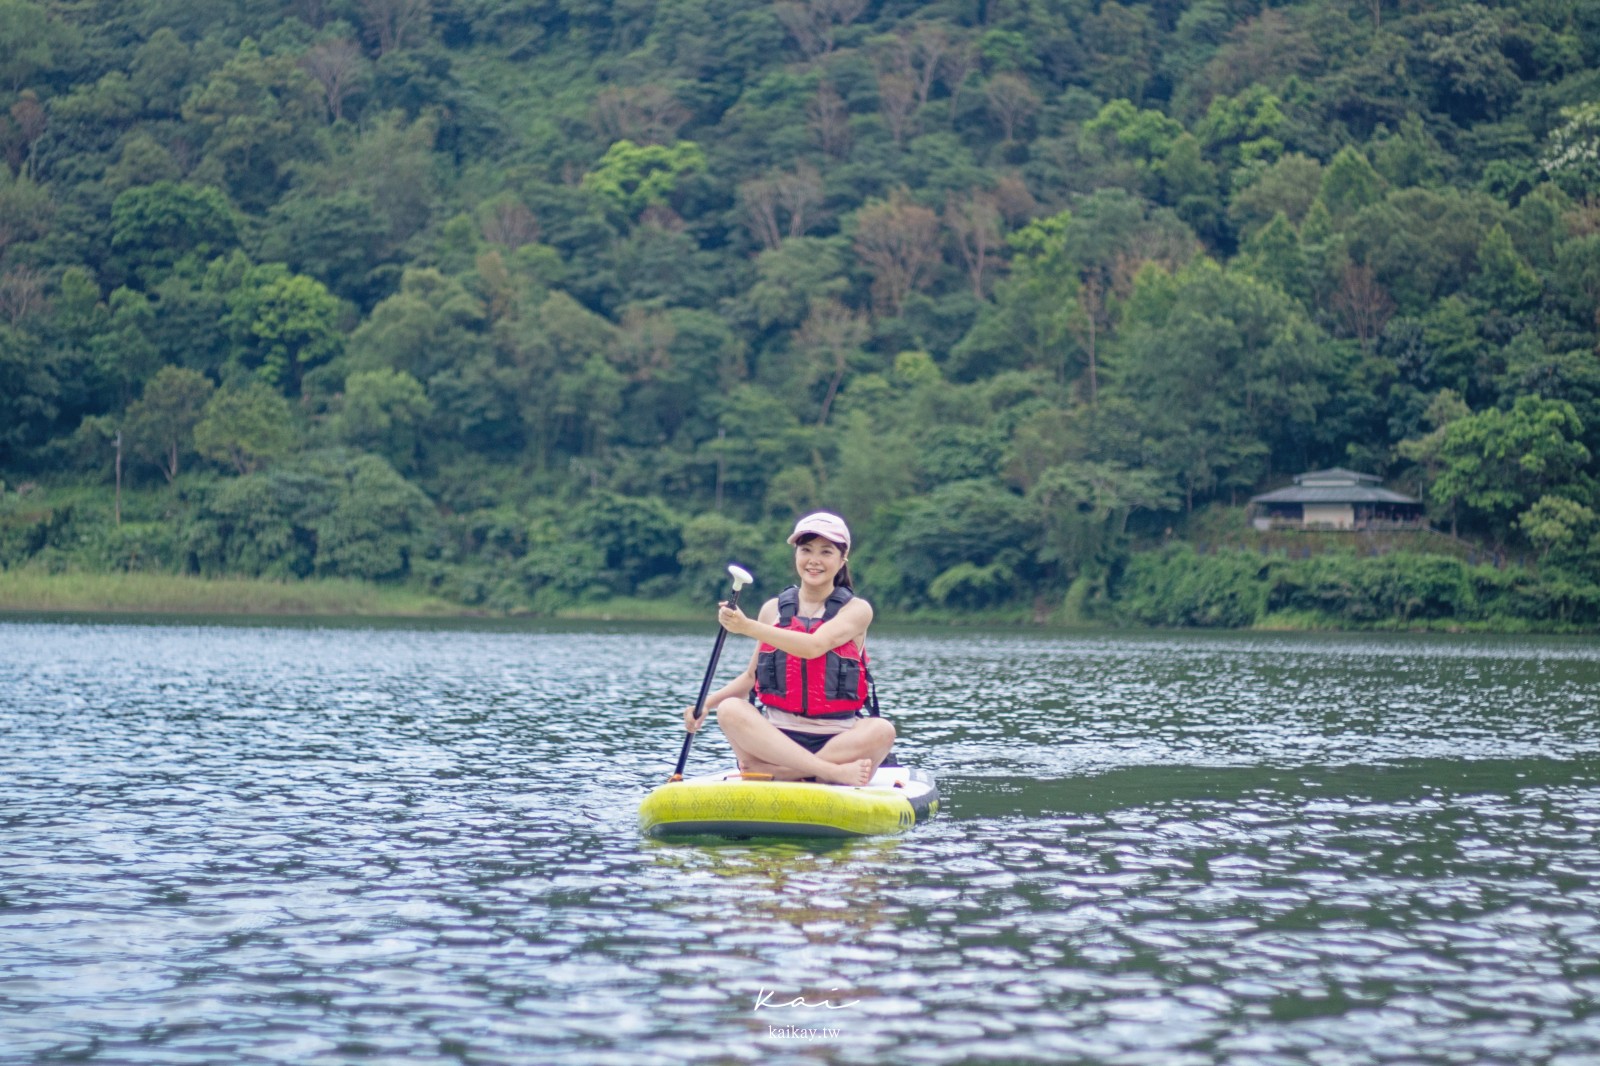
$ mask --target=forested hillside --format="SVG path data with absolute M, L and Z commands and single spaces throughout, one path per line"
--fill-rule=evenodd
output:
M 875 600 L 903 611 L 1007 608 L 1195 624 L 1246 624 L 1276 610 L 1383 619 L 1485 615 L 1600 622 L 1600 360 L 1600 3 L 1546 0 L 1501 3 L 1007 0 L 904 3 L 861 0 L 0 0 L 0 566 L 410 581 L 467 604 L 544 613 L 609 596 L 712 595 L 730 557 L 782 581 L 781 535 L 800 510 L 826 505 L 857 527 L 859 580 Z M 1527 564 L 1502 571 L 1440 556 L 1424 564 L 1188 553 L 1194 518 L 1335 464 L 1373 473 L 1426 501 L 1434 526 Z

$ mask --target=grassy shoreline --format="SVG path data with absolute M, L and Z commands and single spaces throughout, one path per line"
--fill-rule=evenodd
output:
M 413 587 L 381 585 L 346 579 L 318 579 L 286 583 L 252 578 L 204 578 L 169 574 L 73 572 L 54 574 L 25 570 L 0 570 L 0 614 L 10 615 L 207 616 L 469 620 L 510 621 L 534 616 L 458 604 Z M 1505 618 L 1465 621 L 1450 619 L 1379 620 L 1362 626 L 1312 612 L 1283 611 L 1270 614 L 1240 632 L 1317 633 L 1360 632 L 1471 634 L 1565 634 L 1593 632 L 1585 627 Z M 620 598 L 565 608 L 549 621 L 588 623 L 708 622 L 710 607 L 681 598 Z M 1092 632 L 1126 627 L 1029 615 L 1015 610 L 953 614 L 946 612 L 919 612 L 895 620 L 904 624 L 959 628 L 984 627 Z
M 52 574 L 13 570 L 0 572 L 0 611 L 16 613 L 55 613 L 348 616 L 369 617 L 468 617 L 476 612 L 413 588 L 382 586 L 340 578 L 288 583 L 236 578 L 205 578 L 149 573 L 74 573 Z

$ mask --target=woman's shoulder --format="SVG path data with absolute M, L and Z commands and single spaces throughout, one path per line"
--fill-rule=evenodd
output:
M 868 599 L 852 591 L 849 600 L 841 607 L 841 611 L 848 610 L 858 613 L 864 612 L 870 617 L 873 613 L 873 607 Z

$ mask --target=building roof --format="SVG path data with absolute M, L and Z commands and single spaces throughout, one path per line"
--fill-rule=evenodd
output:
M 1372 485 L 1308 487 L 1296 485 L 1253 497 L 1250 502 L 1254 504 L 1299 503 L 1323 503 L 1327 504 L 1348 503 L 1389 503 L 1418 505 L 1419 500 Z
M 1294 477 L 1295 485 L 1253 497 L 1250 502 L 1254 504 L 1304 504 L 1381 503 L 1418 505 L 1419 500 L 1382 488 L 1378 477 L 1341 468 L 1332 469 L 1303 473 Z
M 1325 470 L 1302 473 L 1294 477 L 1295 484 L 1312 487 L 1371 485 L 1375 486 L 1381 483 L 1381 478 L 1375 475 L 1358 472 L 1336 467 Z

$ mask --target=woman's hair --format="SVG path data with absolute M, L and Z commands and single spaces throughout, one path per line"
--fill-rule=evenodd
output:
M 842 587 L 853 592 L 853 586 L 847 559 L 834 576 L 834 588 Z M 842 555 L 847 555 L 847 549 L 843 545 L 817 534 L 806 534 L 794 543 L 797 547 L 815 540 L 821 540 L 831 544 L 839 550 Z

